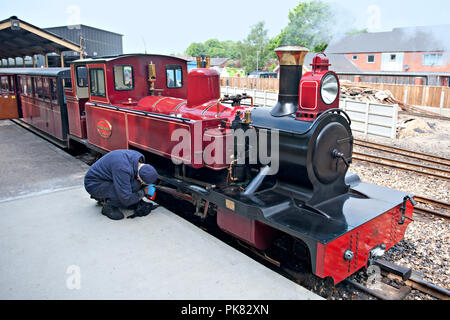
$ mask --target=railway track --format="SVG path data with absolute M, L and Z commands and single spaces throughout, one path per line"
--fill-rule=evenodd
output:
M 394 287 L 383 282 L 378 278 L 377 283 L 364 284 L 348 279 L 345 281 L 358 289 L 371 295 L 379 299 L 386 300 L 391 300 L 404 299 L 410 292 L 412 288 L 440 300 L 450 300 L 450 291 L 423 280 L 421 278 L 417 273 L 410 268 L 399 266 L 383 260 L 375 262 L 380 268 L 380 269 L 384 279 L 393 280 L 401 284 L 399 288 Z
M 420 203 L 425 204 L 432 205 L 434 208 L 439 207 L 437 208 L 441 208 L 445 211 L 439 211 L 427 208 L 421 207 L 416 206 L 414 209 L 415 212 L 420 213 L 426 213 L 430 214 L 437 215 L 447 218 L 450 218 L 450 214 L 447 212 L 450 212 L 450 203 L 445 202 L 420 196 L 415 196 L 415 200 Z
M 353 152 L 353 159 L 390 167 L 405 170 L 422 174 L 449 181 L 450 179 L 450 159 L 392 146 L 355 139 L 353 145 L 360 147 L 405 157 L 427 163 L 425 164 L 415 163 L 410 161 L 394 159 L 389 157 L 358 152 Z M 432 214 L 441 216 L 446 218 L 450 218 L 450 205 L 449 203 L 421 196 L 415 196 L 417 202 L 434 207 L 430 208 L 419 206 L 415 207 L 415 212 Z M 436 207 L 440 210 L 435 210 Z
M 414 172 L 434 177 L 445 180 L 450 181 L 450 170 L 448 169 L 438 168 L 427 165 L 423 165 L 407 161 L 399 160 L 387 157 L 375 155 L 368 154 L 359 152 L 353 152 L 353 160 L 358 160 L 390 167 Z
M 374 150 L 387 152 L 392 153 L 414 159 L 420 160 L 431 164 L 450 167 L 450 159 L 442 157 L 427 154 L 415 151 L 404 149 L 397 147 L 365 141 L 361 140 L 355 139 L 353 144 L 356 146 L 367 148 Z

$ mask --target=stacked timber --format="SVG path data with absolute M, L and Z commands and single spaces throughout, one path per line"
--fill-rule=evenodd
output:
M 380 90 L 373 87 L 368 86 L 364 85 L 358 85 L 350 83 L 341 83 L 341 98 L 355 100 L 361 102 L 377 103 L 386 104 L 393 104 L 404 105 L 401 101 L 397 100 L 389 90 Z
M 397 104 L 401 109 L 403 111 L 417 115 L 425 114 L 444 119 L 448 119 L 448 117 L 444 117 L 434 112 L 429 111 L 423 109 L 416 106 L 409 105 L 395 98 L 391 91 L 387 90 L 380 90 L 369 85 L 344 82 L 341 82 L 341 98 L 353 100 L 361 102 L 375 103 L 388 104 Z

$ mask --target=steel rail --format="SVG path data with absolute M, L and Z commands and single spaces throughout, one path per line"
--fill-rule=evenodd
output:
M 354 142 L 355 145 L 376 150 L 394 153 L 394 154 L 408 157 L 428 162 L 435 164 L 450 166 L 450 159 L 442 157 L 427 154 L 420 152 L 382 144 L 355 139 Z
M 447 180 L 450 180 L 450 172 L 449 170 L 432 167 L 424 165 L 421 165 L 405 161 L 397 160 L 390 158 L 385 157 L 366 154 L 365 153 L 353 152 L 352 160 L 358 160 L 391 167 L 419 173 L 426 175 L 428 175 Z M 428 171 L 420 170 L 421 169 L 429 170 Z M 405 165 L 409 166 L 411 167 L 405 167 Z
M 450 213 L 446 213 L 450 210 L 450 203 L 445 202 L 438 200 L 428 198 L 421 196 L 414 196 L 415 200 L 420 203 L 427 204 L 435 206 L 439 206 L 445 208 L 446 212 L 436 211 L 435 210 L 416 206 L 414 209 L 415 212 L 422 213 L 427 213 L 435 215 L 439 215 L 444 217 L 446 218 L 450 218 Z

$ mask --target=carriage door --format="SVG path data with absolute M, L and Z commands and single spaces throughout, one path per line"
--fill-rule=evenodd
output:
M 9 119 L 15 119 L 19 118 L 19 109 L 20 107 L 19 102 L 18 91 L 14 75 L 1 75 L 0 78 L 0 120 Z
M 83 139 L 87 138 L 86 127 L 85 104 L 88 100 L 89 96 L 88 83 L 88 73 L 86 64 L 71 64 L 71 79 L 64 79 L 64 86 L 69 124 L 69 133 L 74 136 Z

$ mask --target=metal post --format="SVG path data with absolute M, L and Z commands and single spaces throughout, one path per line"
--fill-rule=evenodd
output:
M 23 66 L 25 69 L 26 65 L 25 60 L 25 55 L 23 58 L 22 56 L 23 62 Z
M 35 55 L 32 55 L 33 67 L 34 68 L 36 68 L 36 60 Z
M 257 51 L 257 72 L 259 69 L 259 51 Z
M 48 54 L 45 54 L 45 67 L 48 68 L 49 67 L 48 60 Z
M 397 127 L 398 117 L 398 113 L 399 105 L 397 104 L 395 105 L 393 105 L 393 109 L 392 124 L 391 135 L 391 139 L 396 139 Z
M 16 68 L 17 66 L 17 57 L 14 58 L 14 64 Z
M 60 56 L 61 66 L 63 69 L 64 65 L 64 59 L 63 52 L 61 51 L 59 52 Z

